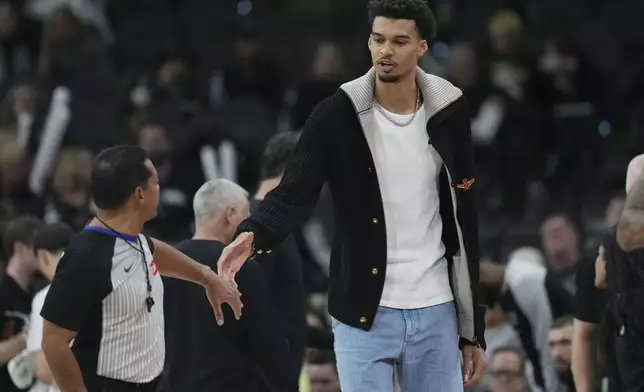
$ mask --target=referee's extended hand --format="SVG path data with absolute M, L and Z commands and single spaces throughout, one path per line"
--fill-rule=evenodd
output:
M 205 286 L 207 296 L 215 314 L 218 326 L 224 325 L 224 317 L 222 309 L 222 305 L 225 303 L 229 304 L 233 310 L 237 321 L 241 316 L 243 305 L 240 298 L 240 294 L 235 283 L 213 273 L 209 283 Z
M 237 237 L 232 243 L 225 247 L 218 261 L 217 266 L 218 273 L 224 280 L 235 284 L 235 275 L 241 268 L 246 261 L 251 255 L 254 236 L 253 232 L 244 232 Z

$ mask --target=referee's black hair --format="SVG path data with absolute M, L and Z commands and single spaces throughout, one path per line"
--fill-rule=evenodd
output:
M 146 188 L 151 173 L 146 164 L 149 158 L 144 150 L 134 145 L 118 145 L 101 151 L 96 158 L 92 171 L 92 178 L 91 193 L 95 204 L 98 209 L 107 211 L 119 209 L 127 202 L 137 187 Z
M 3 237 L 3 246 L 7 255 L 10 259 L 13 255 L 14 246 L 17 242 L 23 244 L 29 247 L 33 247 L 35 236 L 38 231 L 44 226 L 44 222 L 39 218 L 29 215 L 21 216 L 14 219 L 10 220 L 5 229 Z
M 62 251 L 68 246 L 76 234 L 74 229 L 69 225 L 59 221 L 58 223 L 48 224 L 38 230 L 35 236 L 33 246 L 35 251 L 44 250 L 54 253 Z
M 261 161 L 261 180 L 264 180 L 281 176 L 285 169 L 288 160 L 295 150 L 299 139 L 299 134 L 291 132 L 280 132 L 271 138 L 265 147 Z
M 421 39 L 429 41 L 435 39 L 437 28 L 437 24 L 433 13 L 430 9 L 426 0 L 370 0 L 368 4 L 369 22 L 372 25 L 376 17 L 381 17 L 393 19 L 399 19 L 414 20 Z

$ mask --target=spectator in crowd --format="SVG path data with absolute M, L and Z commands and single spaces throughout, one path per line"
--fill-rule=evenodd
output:
M 322 41 L 316 45 L 311 68 L 311 74 L 308 79 L 302 82 L 298 87 L 296 101 L 291 113 L 291 126 L 296 130 L 303 127 L 308 116 L 315 106 L 325 98 L 333 94 L 343 81 L 346 72 L 343 54 L 341 49 L 337 43 L 329 41 Z
M 0 5 L 0 49 L 3 53 L 3 57 L 0 63 L 0 67 L 3 71 L 0 77 L 0 83 L 6 86 L 11 84 L 14 78 L 25 76 L 34 71 L 36 67 L 40 47 L 41 31 L 42 27 L 40 23 L 29 16 L 26 9 L 26 2 L 18 1 L 3 1 Z
M 334 339 L 333 334 L 327 321 L 327 317 L 319 310 L 314 308 L 310 304 L 306 314 L 306 320 L 308 328 L 308 334 L 306 354 L 306 358 L 309 358 L 319 350 L 333 350 L 333 343 Z
M 239 290 L 244 299 L 244 315 L 239 321 L 226 323 L 223 328 L 218 328 L 212 316 L 208 302 L 200 288 L 172 278 L 164 279 L 165 286 L 164 305 L 166 315 L 166 327 L 169 380 L 173 391 L 197 391 L 248 392 L 261 390 L 265 381 L 272 392 L 294 392 L 298 390 L 298 362 L 290 349 L 284 333 L 283 320 L 275 317 L 279 312 L 271 299 L 271 292 L 264 276 L 264 272 L 257 261 L 249 260 L 243 265 L 236 278 Z M 231 242 L 237 225 L 249 215 L 248 193 L 242 188 L 226 179 L 208 181 L 195 194 L 193 204 L 196 221 L 196 232 L 192 239 L 178 243 L 177 249 L 215 271 L 217 267 L 217 261 L 225 246 Z
M 201 173 L 179 171 L 181 163 L 175 154 L 177 151 L 168 134 L 168 130 L 163 124 L 152 121 L 143 125 L 138 132 L 138 144 L 148 155 L 159 173 L 160 189 L 160 196 L 157 216 L 147 224 L 145 230 L 149 235 L 165 239 L 171 242 L 176 242 L 185 238 L 190 234 L 189 230 L 194 217 L 190 204 L 191 198 L 204 180 Z
M 24 329 L 31 310 L 31 306 L 33 295 L 32 281 L 34 273 L 38 268 L 38 260 L 34 251 L 34 238 L 36 234 L 42 227 L 43 223 L 40 219 L 30 216 L 23 216 L 13 220 L 8 224 L 3 237 L 3 245 L 9 259 L 6 273 L 0 282 L 0 390 L 9 392 L 18 391 L 9 376 L 6 365 L 11 359 L 25 348 L 27 336 Z
M 15 139 L 20 149 L 28 149 L 35 140 L 34 132 L 40 124 L 36 124 L 35 121 L 40 114 L 42 103 L 42 97 L 37 88 L 33 84 L 26 82 L 16 83 L 7 94 L 1 104 L 0 111 L 0 132 L 12 135 Z
M 267 55 L 261 42 L 261 38 L 257 27 L 251 26 L 245 26 L 239 30 L 233 42 L 234 54 L 224 70 L 224 88 L 230 99 L 251 98 L 258 98 L 268 107 L 276 111 L 283 102 L 284 82 L 281 72 Z
M 24 363 L 12 370 L 10 361 L 10 371 L 15 383 L 15 377 L 22 378 L 21 372 L 25 371 L 34 377 L 23 381 L 30 387 L 30 392 L 58 392 L 51 371 L 41 348 L 43 331 L 43 319 L 40 313 L 50 286 L 48 285 L 33 296 L 26 348 L 20 356 L 13 359 L 24 356 Z M 71 242 L 76 233 L 70 226 L 64 223 L 54 223 L 45 226 L 37 232 L 34 241 L 34 247 L 38 260 L 38 270 L 49 283 L 53 279 L 60 258 L 65 249 Z
M 546 255 L 548 268 L 553 272 L 557 280 L 569 291 L 570 295 L 574 295 L 576 288 L 576 281 L 577 271 L 582 262 L 581 243 L 580 233 L 577 227 L 570 217 L 564 214 L 557 213 L 547 217 L 543 222 L 540 229 L 542 248 Z
M 49 223 L 62 221 L 70 225 L 77 231 L 81 230 L 91 218 L 95 211 L 90 199 L 91 169 L 94 156 L 88 149 L 80 147 L 66 147 L 59 153 L 56 166 L 53 173 L 52 184 L 52 191 L 45 206 L 45 221 Z
M 501 305 L 499 295 L 495 293 L 494 296 L 496 299 L 492 307 L 487 310 L 485 315 L 486 325 L 486 342 L 487 344 L 486 353 L 489 357 L 497 349 L 503 347 L 513 347 L 522 348 L 522 344 L 516 329 L 511 320 L 508 320 L 504 311 Z M 483 380 L 481 387 L 484 388 L 489 387 L 490 379 L 487 373 Z
M 71 8 L 61 7 L 52 12 L 45 23 L 45 32 L 42 44 L 42 52 L 40 56 L 39 75 L 46 92 L 63 87 L 69 96 L 65 109 L 73 113 L 65 129 L 65 142 L 72 145 L 80 145 L 97 152 L 104 148 L 117 144 L 123 140 L 125 136 L 117 122 L 118 104 L 117 77 L 106 46 L 96 31 L 81 20 Z
M 2 192 L 2 204 L 10 211 L 13 216 L 32 214 L 38 216 L 42 216 L 42 199 L 31 192 L 28 185 L 29 174 L 32 167 L 32 158 L 28 150 L 20 148 L 16 139 L 10 137 L 0 141 L 0 192 Z
M 335 361 L 335 357 L 332 351 L 321 351 L 311 358 L 309 360 L 307 366 L 308 375 L 311 386 L 311 392 L 340 392 L 340 387 L 336 365 Z
M 529 392 L 530 390 L 525 373 L 526 367 L 526 360 L 522 351 L 515 347 L 500 347 L 491 355 L 489 373 L 491 376 L 491 385 L 490 392 Z
M 567 387 L 568 391 L 575 391 L 575 386 L 573 381 L 571 369 L 572 347 L 573 325 L 573 320 L 572 316 L 566 315 L 555 319 L 550 329 L 548 339 L 550 350 L 550 354 L 552 357 L 561 382 Z
M 489 298 L 498 297 L 506 318 L 516 329 L 521 341 L 522 348 L 534 369 L 534 378 L 537 386 L 553 392 L 565 391 L 565 387 L 559 380 L 554 363 L 550 355 L 548 343 L 548 332 L 555 318 L 571 313 L 573 308 L 569 295 L 563 287 L 556 281 L 549 279 L 546 268 L 531 259 L 532 252 L 519 249 L 510 255 L 507 266 L 487 261 L 481 262 L 481 283 Z
M 266 256 L 261 263 L 273 302 L 274 302 L 283 322 L 287 339 L 291 350 L 293 363 L 297 369 L 301 369 L 307 343 L 306 306 L 306 293 L 304 288 L 302 260 L 293 236 L 289 236 L 285 241 L 275 248 L 272 254 Z M 257 192 L 254 196 L 251 209 L 263 200 L 267 193 L 274 189 L 280 182 L 286 165 L 296 146 L 298 137 L 295 133 L 283 132 L 276 135 L 268 142 L 262 158 L 261 179 Z

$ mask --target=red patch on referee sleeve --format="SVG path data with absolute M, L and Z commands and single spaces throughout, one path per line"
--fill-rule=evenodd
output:
M 152 270 L 153 275 L 157 275 L 158 274 L 158 270 L 156 264 L 154 260 L 153 259 L 150 265 L 150 266 Z

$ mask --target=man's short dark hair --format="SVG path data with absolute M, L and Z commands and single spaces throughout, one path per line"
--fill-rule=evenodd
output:
M 580 226 L 577 219 L 576 219 L 570 214 L 564 211 L 552 211 L 545 215 L 545 216 L 541 223 L 542 227 L 546 222 L 556 219 L 560 219 L 564 220 L 566 224 L 576 232 L 580 234 Z
M 42 220 L 30 215 L 21 216 L 11 220 L 7 225 L 3 237 L 3 245 L 8 257 L 12 257 L 14 245 L 17 243 L 21 243 L 29 247 L 33 247 L 35 236 L 38 231 L 44 226 L 44 222 Z
M 332 367 L 337 374 L 336 360 L 335 353 L 331 350 L 317 350 L 309 359 L 308 363 L 311 365 L 328 365 Z
M 521 361 L 519 372 L 523 375 L 525 373 L 526 359 L 525 353 L 521 348 L 514 346 L 504 346 L 500 347 L 493 351 L 491 358 L 493 358 L 498 354 L 507 353 L 511 353 L 516 355 Z
M 68 246 L 76 234 L 74 229 L 69 225 L 59 221 L 58 223 L 48 224 L 38 230 L 35 236 L 33 246 L 35 251 L 40 249 L 55 253 L 62 251 Z
M 261 180 L 264 180 L 281 176 L 285 169 L 286 165 L 296 148 L 299 138 L 299 134 L 291 132 L 280 132 L 272 137 L 268 142 L 264 150 L 261 163 Z
M 99 153 L 95 160 L 92 171 L 92 182 L 91 191 L 96 208 L 103 210 L 114 210 L 123 206 L 131 196 L 137 187 L 146 187 L 151 173 L 145 164 L 148 159 L 146 152 L 138 146 L 130 145 L 119 145 L 105 149 Z
M 368 4 L 369 21 L 372 25 L 376 17 L 381 17 L 393 19 L 399 19 L 414 20 L 421 39 L 429 41 L 433 40 L 436 35 L 436 31 L 437 27 L 435 18 L 432 12 L 428 6 L 426 0 L 370 0 Z
M 572 315 L 564 315 L 559 317 L 554 320 L 551 326 L 551 329 L 559 329 L 573 324 L 574 320 Z

